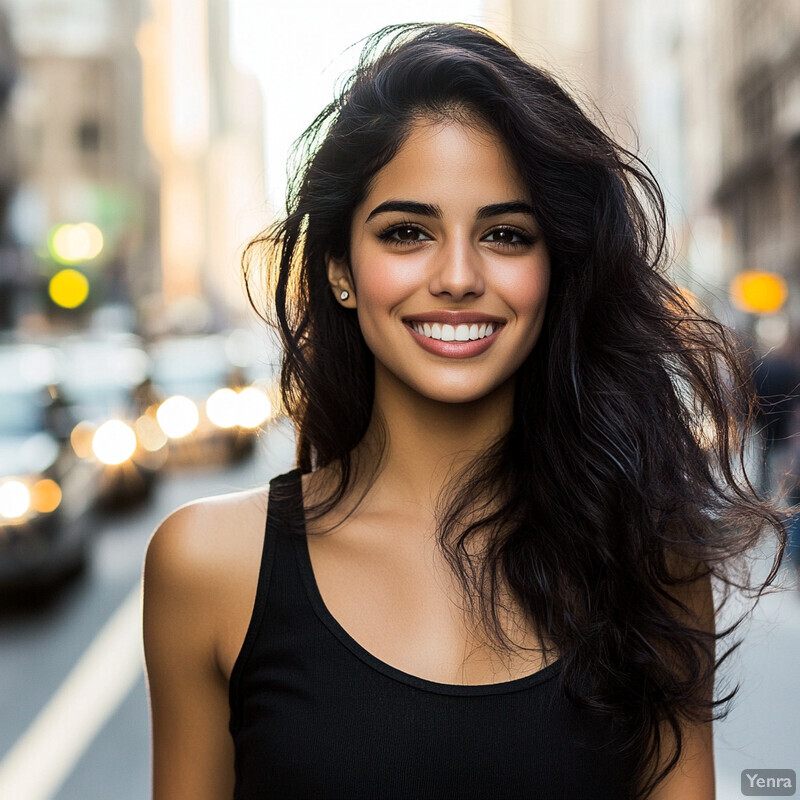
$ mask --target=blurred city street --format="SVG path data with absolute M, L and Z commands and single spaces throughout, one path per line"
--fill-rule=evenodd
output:
M 291 467 L 294 444 L 286 426 L 276 426 L 263 433 L 253 459 L 224 470 L 199 468 L 166 477 L 149 504 L 101 521 L 94 535 L 94 552 L 85 574 L 65 587 L 60 595 L 43 607 L 6 607 L 0 616 L 0 783 L 0 797 L 29 800 L 48 797 L 78 800 L 140 800 L 150 795 L 149 720 L 142 666 L 138 592 L 145 546 L 152 531 L 167 513 L 184 503 L 203 496 L 250 488 Z M 73 685 L 71 698 L 62 696 L 62 703 L 80 702 L 69 722 L 53 720 L 38 738 L 36 758 L 27 761 L 19 751 L 35 722 L 121 605 L 135 593 L 135 621 L 99 655 L 98 680 L 88 693 Z M 102 682 L 113 683 L 119 674 L 134 671 L 128 688 L 110 697 L 103 690 Z M 86 737 L 85 746 L 74 752 L 74 738 Z M 97 721 L 84 730 L 86 717 Z M 24 793 L 12 793 L 11 787 L 24 787 Z
M 784 507 L 800 502 L 800 1 L 788 0 L 409 0 L 400 7 L 350 0 L 274 4 L 256 0 L 0 0 L 0 800 L 139 800 L 150 796 L 149 721 L 141 642 L 141 570 L 148 538 L 167 513 L 196 498 L 258 486 L 294 465 L 294 434 L 281 409 L 278 338 L 258 316 L 273 303 L 260 233 L 280 217 L 286 201 L 287 164 L 302 160 L 289 147 L 333 96 L 334 86 L 355 62 L 359 39 L 384 26 L 411 21 L 460 21 L 484 26 L 566 85 L 580 107 L 652 174 L 664 191 L 669 280 L 693 310 L 729 326 L 749 363 L 762 410 L 756 425 L 767 465 L 751 477 Z M 742 770 L 800 768 L 800 592 L 789 558 L 800 571 L 800 526 L 798 522 L 775 591 L 760 600 L 737 651 L 718 674 L 718 695 L 741 684 L 729 717 L 714 726 L 718 800 L 740 800 Z M 703 412 L 687 405 L 703 448 L 710 441 Z M 726 620 L 743 607 L 732 602 Z
M 223 470 L 199 468 L 166 476 L 150 504 L 102 521 L 95 532 L 94 554 L 84 576 L 65 588 L 52 604 L 42 607 L 5 609 L 0 618 L 0 754 L 0 798 L 20 796 L 3 793 L 6 786 L 27 786 L 25 800 L 139 800 L 150 795 L 149 724 L 140 642 L 138 586 L 146 541 L 160 520 L 177 506 L 203 496 L 253 487 L 292 466 L 293 442 L 289 426 L 280 422 L 263 434 L 252 460 Z M 745 642 L 729 667 L 731 676 L 742 685 L 730 716 L 715 727 L 718 800 L 740 799 L 740 775 L 743 768 L 797 768 L 800 727 L 797 711 L 797 675 L 793 668 L 800 660 L 800 592 L 789 590 L 763 598 L 748 628 Z M 86 732 L 75 719 L 66 727 L 51 718 L 37 758 L 28 761 L 19 755 L 42 713 L 60 692 L 76 664 L 84 657 L 112 617 L 132 597 L 137 616 L 115 648 L 103 653 L 99 676 L 112 684 L 119 673 L 134 671 L 124 690 L 108 698 L 100 686 L 78 698 L 59 698 L 62 703 L 80 701 L 82 713 L 97 721 Z M 84 737 L 77 751 L 73 746 L 75 736 Z
M 741 772 L 746 769 L 798 769 L 800 765 L 800 715 L 798 711 L 798 676 L 795 667 L 800 661 L 800 594 L 796 587 L 796 580 L 783 570 L 780 578 L 789 588 L 762 598 L 754 613 L 752 620 L 743 627 L 744 643 L 721 671 L 731 688 L 738 682 L 741 688 L 725 721 L 714 724 L 718 800 L 738 800 L 741 796 Z

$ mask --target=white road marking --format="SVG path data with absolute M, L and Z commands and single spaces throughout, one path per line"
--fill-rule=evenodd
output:
M 0 799 L 13 800 L 51 800 L 69 775 L 91 742 L 134 687 L 142 673 L 143 666 L 141 624 L 141 587 L 137 585 L 131 592 L 91 643 L 60 687 L 30 726 L 0 763 Z

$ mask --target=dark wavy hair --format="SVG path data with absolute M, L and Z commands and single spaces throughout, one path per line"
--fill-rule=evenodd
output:
M 505 143 L 526 185 L 551 260 L 551 282 L 542 335 L 517 374 L 512 428 L 447 484 L 437 524 L 440 545 L 463 587 L 465 599 L 499 647 L 513 646 L 500 625 L 501 587 L 507 587 L 564 661 L 563 686 L 571 701 L 624 722 L 630 733 L 620 750 L 637 753 L 640 795 L 646 798 L 678 762 L 683 748 L 682 724 L 723 718 L 739 686 L 720 698 L 711 698 L 715 672 L 740 641 L 717 657 L 714 644 L 733 633 L 744 618 L 715 633 L 693 623 L 680 588 L 710 574 L 725 600 L 734 588 L 749 590 L 757 599 L 774 580 L 786 540 L 781 516 L 756 493 L 744 470 L 744 451 L 754 412 L 749 372 L 734 335 L 694 306 L 666 275 L 665 203 L 648 167 L 604 133 L 549 74 L 527 63 L 486 30 L 466 25 L 423 24 L 386 27 L 368 39 L 354 74 L 298 141 L 299 164 L 288 192 L 286 217 L 249 244 L 244 261 L 249 297 L 258 310 L 261 291 L 269 298 L 267 319 L 279 329 L 284 345 L 281 377 L 282 401 L 297 430 L 298 464 L 303 471 L 335 465 L 339 485 L 314 511 L 322 515 L 349 494 L 359 470 L 352 453 L 365 435 L 373 412 L 374 363 L 353 313 L 336 303 L 326 274 L 326 257 L 348 258 L 351 218 L 377 172 L 395 156 L 413 124 L 421 119 L 454 119 L 490 127 Z M 767 579 L 753 583 L 745 556 L 770 533 L 778 544 Z M 267 283 L 258 290 L 255 273 L 267 248 Z

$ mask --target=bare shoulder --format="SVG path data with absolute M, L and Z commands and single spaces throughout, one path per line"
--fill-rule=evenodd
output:
M 265 489 L 195 501 L 176 510 L 159 525 L 149 544 L 145 561 L 143 622 L 144 646 L 151 709 L 154 799 L 194 797 L 200 800 L 232 796 L 234 784 L 234 751 L 228 728 L 230 714 L 228 696 L 230 672 L 245 638 L 256 593 L 267 502 Z
M 266 514 L 268 489 L 260 488 L 253 490 L 200 499 L 182 506 L 167 516 L 157 528 L 148 546 L 146 563 L 156 569 L 164 568 L 175 572 L 171 577 L 192 580 L 225 568 L 229 561 L 256 546 L 260 548 Z
M 193 634 L 205 640 L 208 650 L 212 651 L 221 670 L 227 676 L 246 632 L 255 597 L 265 528 L 268 492 L 267 487 L 202 499 L 182 506 L 166 517 L 157 528 L 148 545 L 144 570 L 145 610 L 147 619 L 148 606 L 156 618 L 170 616 L 191 628 Z

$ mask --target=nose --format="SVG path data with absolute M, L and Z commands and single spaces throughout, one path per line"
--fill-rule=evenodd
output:
M 455 300 L 460 300 L 470 295 L 479 296 L 484 293 L 484 281 L 479 255 L 475 250 L 467 237 L 454 237 L 435 252 L 433 268 L 430 280 L 430 290 L 432 294 L 448 296 Z

